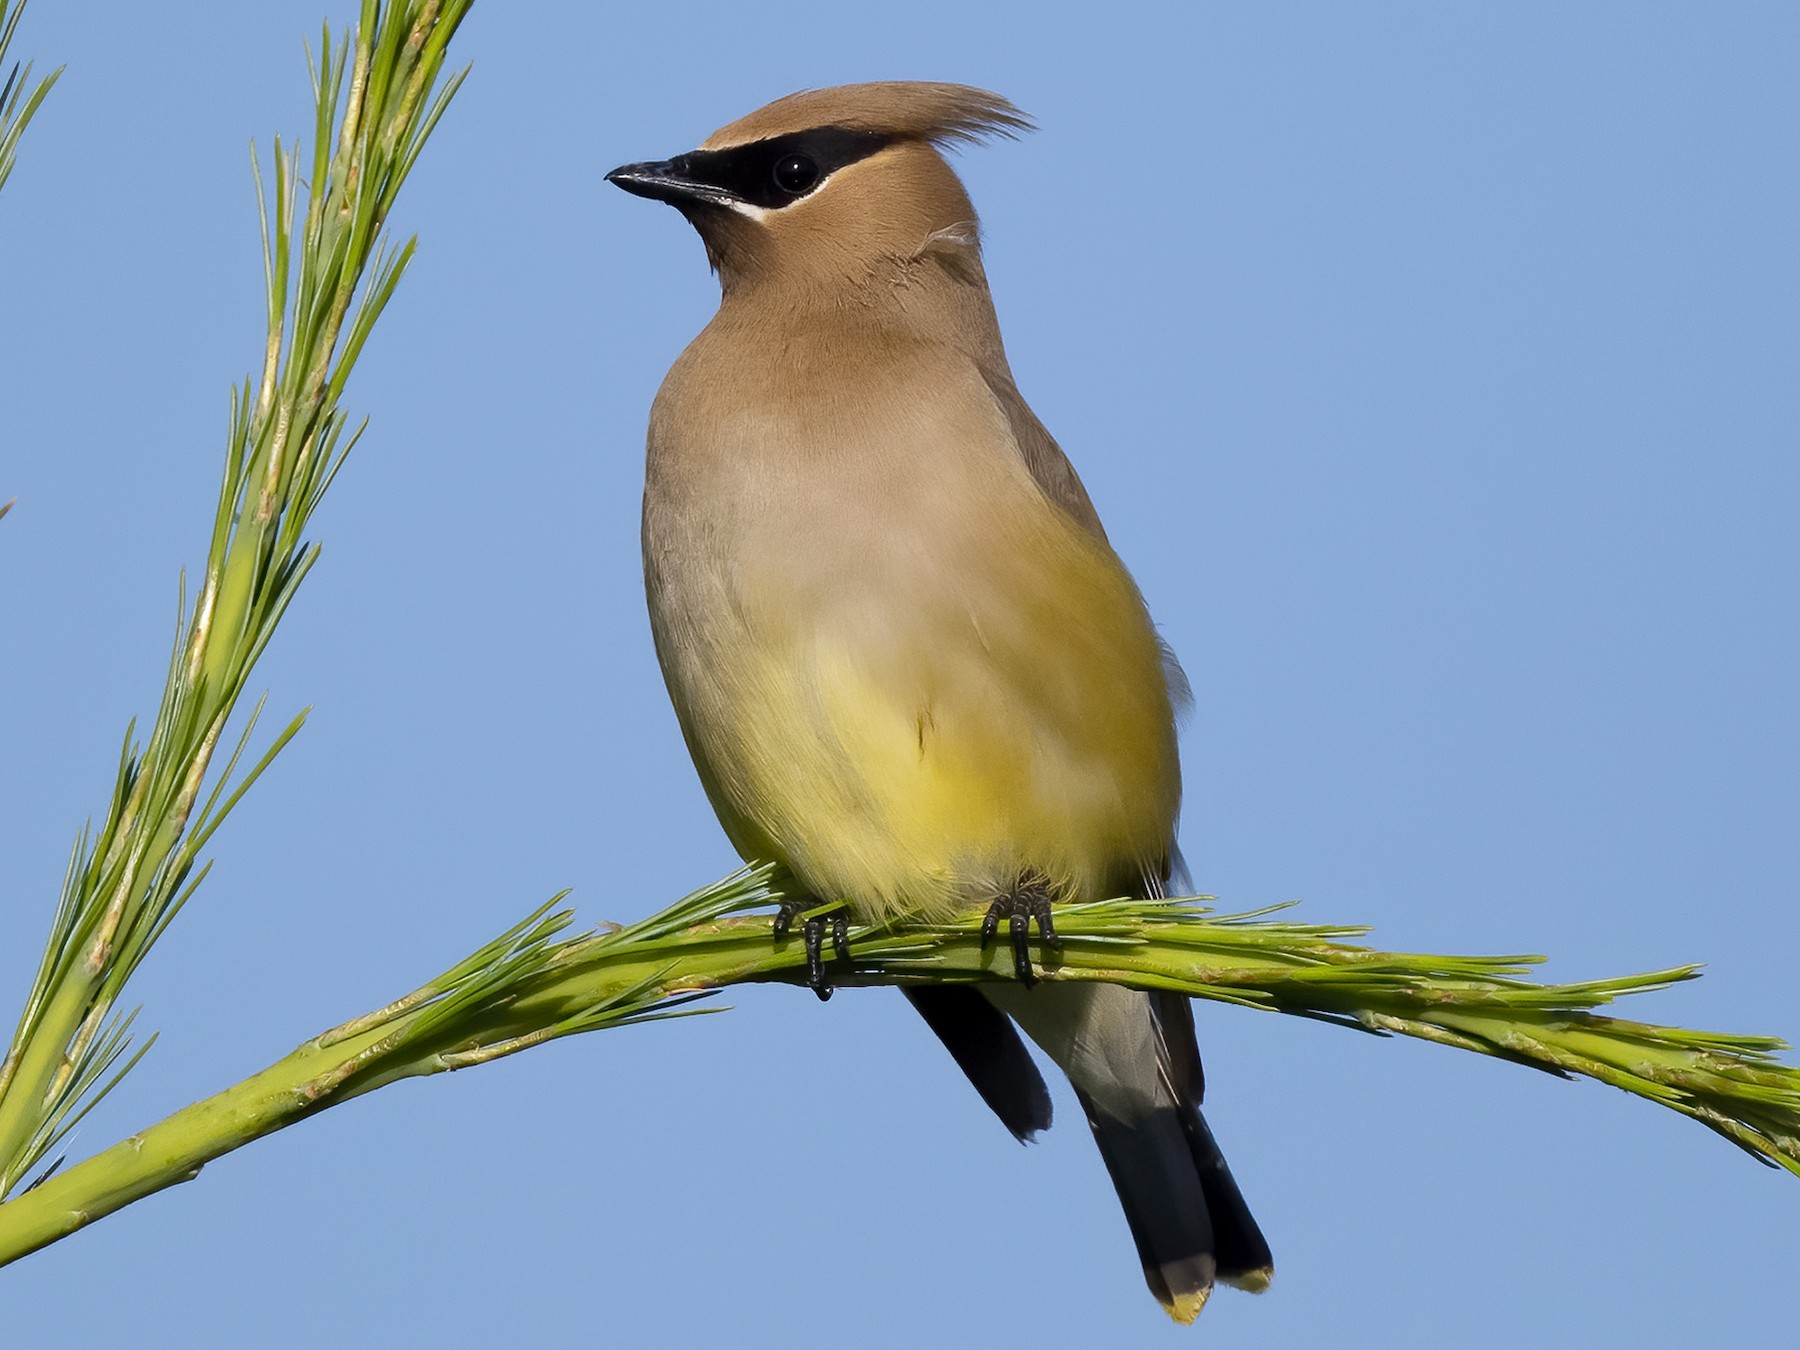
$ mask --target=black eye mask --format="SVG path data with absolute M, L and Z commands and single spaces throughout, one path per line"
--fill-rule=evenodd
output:
M 891 143 L 893 138 L 876 133 L 828 127 L 783 135 L 722 150 L 696 150 L 669 162 L 669 167 L 689 182 L 705 185 L 738 202 L 768 210 L 779 209 L 806 196 L 836 170 L 870 156 Z

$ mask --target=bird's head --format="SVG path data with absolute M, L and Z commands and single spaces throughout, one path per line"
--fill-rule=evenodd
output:
M 675 205 L 697 229 L 726 290 L 745 284 L 839 287 L 871 282 L 936 251 L 978 260 L 977 218 L 966 191 L 941 152 L 951 144 L 1029 130 L 1030 120 L 999 95 L 962 85 L 924 82 L 878 82 L 807 91 L 786 96 L 720 129 L 694 150 L 667 160 L 622 165 L 606 177 L 627 192 Z

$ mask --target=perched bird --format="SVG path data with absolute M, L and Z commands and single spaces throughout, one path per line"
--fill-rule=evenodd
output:
M 719 312 L 671 368 L 650 412 L 642 548 L 656 652 L 688 747 L 724 830 L 746 860 L 779 860 L 818 902 L 842 902 L 871 922 L 987 907 L 986 933 L 1007 922 L 1020 981 L 906 991 L 1001 1121 L 1021 1140 L 1050 1124 L 1050 1098 L 1014 1022 L 1070 1077 L 1118 1193 L 1152 1291 L 1177 1321 L 1192 1321 L 1218 1279 L 1259 1291 L 1271 1278 L 1271 1255 L 1199 1111 L 1204 1086 L 1188 1000 L 1106 985 L 1032 980 L 1029 922 L 1052 942 L 1051 903 L 1162 894 L 1175 868 L 1179 772 L 1173 714 L 1186 686 L 1072 466 L 1015 387 L 983 270 L 976 212 L 943 150 L 1031 125 L 1008 101 L 982 90 L 942 83 L 882 82 L 808 91 L 773 101 L 671 160 L 623 165 L 607 177 L 625 191 L 674 205 L 698 231 L 722 288 Z M 805 928 L 813 985 L 827 994 L 821 920 Z

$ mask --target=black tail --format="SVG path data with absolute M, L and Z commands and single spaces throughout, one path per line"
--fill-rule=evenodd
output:
M 1197 1108 L 1164 1107 L 1128 1124 L 1108 1117 L 1078 1088 L 1099 1151 L 1113 1182 L 1139 1254 L 1147 1286 L 1175 1320 L 1190 1323 L 1204 1306 L 1216 1279 L 1257 1292 L 1267 1287 L 1273 1270 L 1270 1252 Z
M 1099 1152 L 1111 1177 L 1136 1246 L 1147 1285 L 1172 1318 L 1185 1324 L 1193 1321 L 1204 1306 L 1217 1277 L 1216 1237 L 1209 1210 L 1174 1109 L 1164 1107 L 1129 1124 L 1102 1113 L 1088 1094 L 1077 1087 L 1077 1095 L 1087 1115 Z
M 1021 1138 L 1049 1124 L 1049 1099 L 1012 1023 L 1014 1019 L 1070 1077 L 1116 1190 L 1151 1291 L 1176 1321 L 1192 1322 L 1219 1280 L 1256 1292 L 1268 1287 L 1272 1274 L 1272 1256 L 1199 1109 L 1205 1089 L 1188 999 L 1182 995 L 1147 995 L 1114 986 L 1072 983 L 1025 988 L 1004 982 L 981 987 L 926 986 L 906 992 L 998 1115 Z
M 1226 1283 L 1253 1292 L 1263 1292 L 1272 1280 L 1273 1264 L 1270 1248 L 1250 1211 L 1209 1128 L 1197 1106 L 1178 1112 L 1214 1229 L 1217 1277 Z
M 1052 1105 L 1048 1090 L 1010 1018 L 990 1003 L 974 985 L 943 985 L 902 986 L 903 993 L 952 1055 L 985 1102 L 1017 1140 L 1025 1142 L 1052 1124 Z
M 1199 1108 L 1204 1098 L 1205 1082 L 1194 1029 L 1191 1001 L 1184 995 L 1163 993 L 1153 998 L 1156 1020 L 1166 1050 L 1169 1079 L 1175 1095 L 1178 1120 L 1189 1146 L 1215 1232 L 1218 1277 L 1229 1284 L 1260 1293 L 1272 1278 L 1272 1255 Z

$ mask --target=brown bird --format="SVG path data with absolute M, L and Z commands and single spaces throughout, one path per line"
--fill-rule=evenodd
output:
M 866 919 L 940 918 L 985 905 L 987 933 L 1007 922 L 1019 981 L 905 991 L 1001 1120 L 1020 1140 L 1051 1124 L 1050 1098 L 1013 1021 L 1070 1077 L 1118 1193 L 1152 1291 L 1177 1321 L 1192 1321 L 1218 1279 L 1260 1291 L 1273 1271 L 1269 1251 L 1199 1111 L 1204 1083 L 1187 999 L 1089 983 L 1033 981 L 1028 924 L 1053 942 L 1051 903 L 1162 894 L 1178 866 L 1175 834 L 1180 785 L 1173 714 L 1187 687 L 1072 466 L 1015 387 L 983 269 L 976 212 L 942 150 L 1031 125 L 998 95 L 952 84 L 888 82 L 810 91 L 783 98 L 725 127 L 686 155 L 614 169 L 609 182 L 676 207 L 698 231 L 722 286 L 719 312 L 672 367 L 651 409 L 643 522 L 645 578 L 657 654 L 688 748 L 728 837 L 746 860 L 776 859 L 820 902 L 844 902 Z M 826 995 L 822 920 L 805 930 L 813 986 Z

